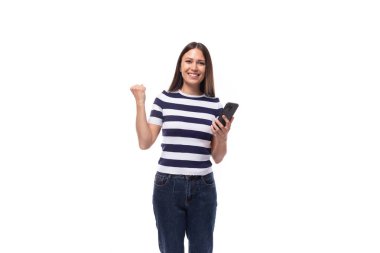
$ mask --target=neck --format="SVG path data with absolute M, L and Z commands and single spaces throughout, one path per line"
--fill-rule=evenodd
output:
M 183 85 L 181 89 L 182 92 L 186 94 L 193 95 L 201 95 L 203 94 L 199 89 L 198 87 L 190 87 L 186 85 Z

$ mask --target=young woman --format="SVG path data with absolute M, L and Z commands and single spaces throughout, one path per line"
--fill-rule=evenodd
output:
M 145 87 L 141 85 L 135 85 L 130 88 L 136 100 L 136 128 L 140 149 L 147 149 L 154 143 L 161 129 L 163 137 L 162 145 L 162 153 L 158 163 L 158 168 L 155 176 L 153 198 L 153 206 L 158 232 L 159 246 L 161 253 L 183 253 L 185 233 L 189 241 L 189 253 L 211 253 L 213 248 L 213 235 L 217 203 L 217 195 L 210 157 L 217 163 L 221 162 L 226 154 L 227 148 L 227 137 L 233 118 L 229 121 L 224 115 L 225 127 L 217 118 L 223 109 L 219 99 L 215 97 L 212 61 L 208 49 L 202 43 L 192 42 L 185 47 L 179 56 L 173 80 L 168 91 L 164 91 L 155 99 L 148 121 L 146 116 L 145 105 Z

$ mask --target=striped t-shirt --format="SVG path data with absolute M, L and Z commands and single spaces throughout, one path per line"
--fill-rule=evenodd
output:
M 212 133 L 210 127 L 212 123 L 222 110 L 222 105 L 218 98 L 208 97 L 204 95 L 198 96 L 185 94 L 181 91 L 171 92 L 163 91 L 154 101 L 148 122 L 154 124 L 162 126 L 162 153 L 158 163 L 158 171 L 163 173 L 187 175 L 205 175 L 212 172 L 212 162 L 210 162 Z

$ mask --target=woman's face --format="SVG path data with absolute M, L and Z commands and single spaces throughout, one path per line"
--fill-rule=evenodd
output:
M 205 76 L 206 64 L 204 56 L 201 50 L 200 50 L 196 48 L 190 50 L 183 55 L 181 63 L 181 71 L 184 82 L 183 85 L 188 85 L 193 87 L 195 86 L 199 86 L 200 84 L 203 80 Z

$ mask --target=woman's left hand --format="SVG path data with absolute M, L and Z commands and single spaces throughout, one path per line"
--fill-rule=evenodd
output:
M 230 121 L 225 115 L 224 115 L 222 116 L 226 124 L 225 126 L 217 119 L 213 122 L 211 126 L 211 130 L 213 135 L 217 140 L 226 141 L 227 141 L 227 136 L 234 118 L 233 116 Z

